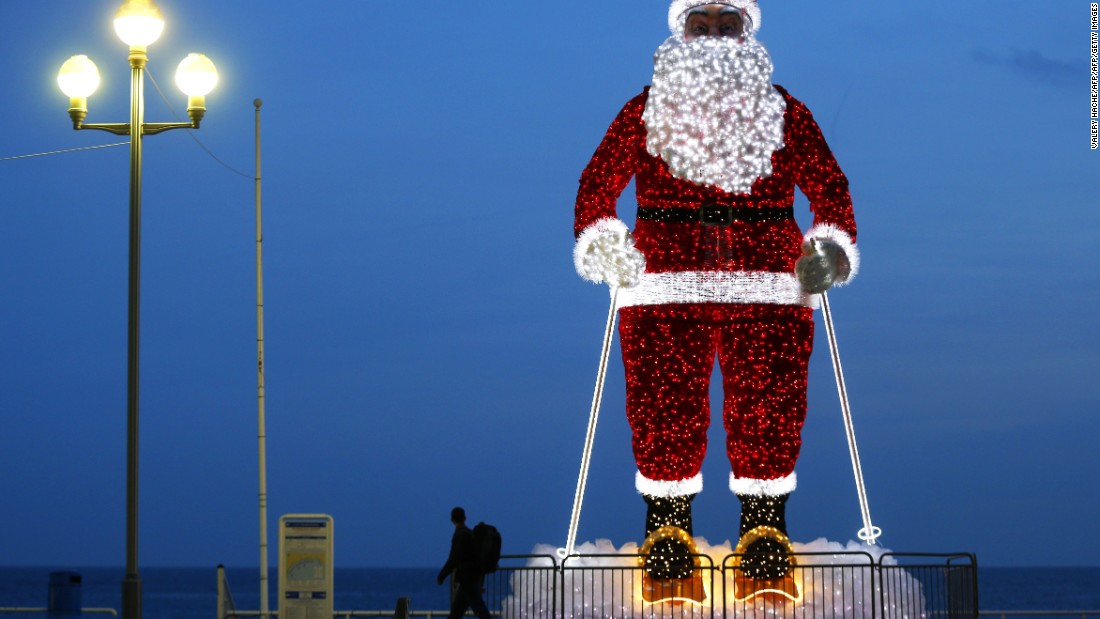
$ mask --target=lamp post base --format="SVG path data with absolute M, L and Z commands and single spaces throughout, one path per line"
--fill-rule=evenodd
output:
M 127 573 L 122 584 L 122 619 L 141 619 L 142 615 L 142 583 L 140 577 L 135 573 Z

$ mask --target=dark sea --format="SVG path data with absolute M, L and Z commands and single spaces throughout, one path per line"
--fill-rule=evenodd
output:
M 1015 568 L 981 567 L 979 571 L 979 606 L 982 611 L 1023 610 L 1083 610 L 1100 611 L 1100 567 L 1078 568 Z M 436 568 L 337 568 L 335 572 L 335 610 L 393 610 L 399 597 L 410 597 L 410 607 L 416 611 L 447 609 L 447 586 L 436 586 Z M 216 616 L 217 568 L 149 568 L 141 569 L 143 588 L 143 616 L 149 619 L 212 619 Z M 120 608 L 121 586 L 124 570 L 120 568 L 38 567 L 0 567 L 0 607 L 47 607 L 49 591 L 49 573 L 59 569 L 81 574 L 80 592 L 83 607 Z M 259 610 L 258 577 L 255 568 L 227 568 L 227 577 L 237 609 Z M 273 569 L 270 577 L 271 609 L 276 609 L 277 575 Z M 3 614 L 16 619 L 45 619 L 46 614 L 19 614 Z M 110 617 L 106 615 L 89 615 L 93 617 Z

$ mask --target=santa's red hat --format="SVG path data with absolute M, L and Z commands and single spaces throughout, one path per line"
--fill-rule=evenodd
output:
M 747 31 L 754 33 L 759 30 L 761 18 L 760 10 L 756 0 L 673 0 L 669 9 L 668 20 L 669 30 L 675 35 L 683 35 L 687 12 L 694 8 L 712 4 L 726 5 L 737 8 L 748 21 Z

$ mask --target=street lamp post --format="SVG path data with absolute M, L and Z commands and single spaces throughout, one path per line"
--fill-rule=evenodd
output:
M 158 39 L 164 27 L 163 17 L 152 0 L 125 0 L 114 18 L 115 30 L 121 40 L 129 46 L 129 62 L 131 69 L 131 90 L 130 121 L 126 123 L 85 123 L 88 99 L 98 86 L 99 75 L 95 64 L 84 55 L 74 56 L 64 63 L 58 74 L 58 84 L 70 100 L 69 114 L 75 130 L 94 129 L 130 137 L 130 186 L 127 387 L 126 573 L 122 586 L 122 619 L 141 619 L 142 586 L 138 570 L 138 497 L 140 306 L 140 278 L 142 137 L 174 129 L 198 129 L 205 112 L 205 97 L 216 85 L 217 73 L 213 63 L 202 54 L 190 54 L 179 64 L 176 75 L 177 83 L 188 97 L 189 122 L 145 123 L 143 87 L 148 46 Z

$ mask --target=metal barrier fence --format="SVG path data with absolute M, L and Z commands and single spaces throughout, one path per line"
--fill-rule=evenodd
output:
M 740 589 L 749 581 L 740 573 L 740 555 L 730 554 L 718 565 L 708 556 L 698 554 L 694 577 L 698 587 L 702 587 L 702 602 L 688 601 L 690 594 L 671 601 L 650 603 L 643 600 L 643 573 L 638 555 L 577 555 L 559 561 L 551 555 L 504 556 L 500 570 L 486 577 L 485 599 L 494 615 L 506 619 L 643 619 L 842 619 L 960 619 L 978 617 L 977 566 L 973 554 L 915 554 L 887 553 L 876 559 L 862 551 L 837 553 L 799 553 L 786 582 L 787 594 L 769 593 L 750 598 Z
M 0 614 L 24 614 L 57 616 L 49 613 L 49 607 L 0 607 Z M 107 614 L 118 617 L 118 611 L 112 608 L 96 607 L 84 607 L 80 609 L 80 613 L 85 614 Z
M 876 559 L 864 551 L 830 553 L 795 553 L 795 565 L 776 591 L 786 588 L 786 594 L 774 592 L 749 598 L 740 566 L 741 555 L 729 554 L 719 563 L 707 555 L 698 555 L 692 583 L 678 599 L 652 603 L 643 600 L 644 573 L 638 554 L 574 555 L 559 561 L 554 555 L 507 555 L 501 558 L 501 567 L 485 579 L 485 600 L 494 617 L 502 619 L 794 619 L 978 619 L 977 559 L 971 554 L 923 554 L 885 553 Z M 398 611 L 336 611 L 333 617 L 446 617 L 446 610 L 412 610 L 406 598 L 398 601 Z M 255 616 L 260 613 L 234 609 L 227 587 L 219 587 L 218 619 Z
M 925 598 L 929 617 L 941 617 L 952 619 L 978 617 L 978 588 L 976 563 L 973 555 L 967 554 L 950 555 L 885 553 L 879 563 L 888 561 L 893 565 L 881 567 L 884 583 L 883 590 L 901 591 L 905 588 L 902 584 L 902 579 L 907 576 L 915 580 L 920 586 L 920 592 Z M 895 609 L 883 604 L 883 619 L 892 619 L 900 616 L 892 613 Z M 911 604 L 915 601 L 910 597 L 907 601 Z
M 990 610 L 988 611 L 979 611 L 979 616 L 984 617 L 998 617 L 1001 619 L 1006 619 L 1009 617 L 1029 617 L 1033 618 L 1046 617 L 1056 617 L 1060 618 L 1069 617 L 1078 617 L 1081 619 L 1086 619 L 1089 617 L 1100 617 L 1100 610 L 1026 610 L 1022 611 L 1002 610 Z

